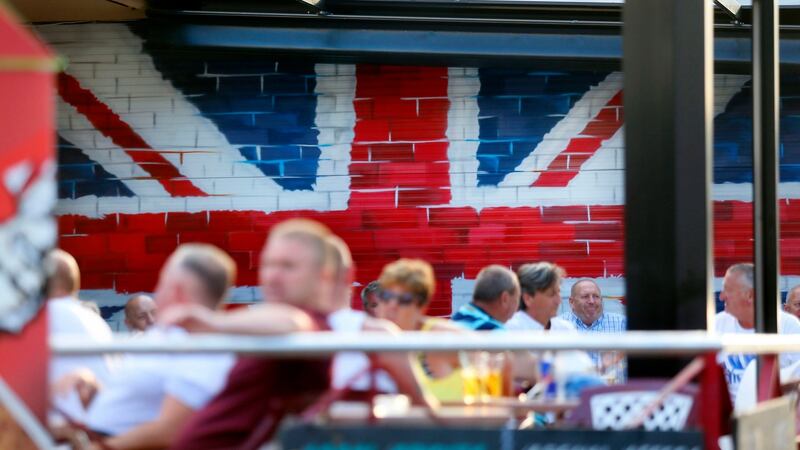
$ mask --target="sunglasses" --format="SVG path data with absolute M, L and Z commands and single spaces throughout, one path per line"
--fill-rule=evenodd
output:
M 380 290 L 377 294 L 377 299 L 382 302 L 387 303 L 393 300 L 397 300 L 398 304 L 402 306 L 407 306 L 412 304 L 417 300 L 418 296 L 410 293 L 398 293 L 386 290 Z

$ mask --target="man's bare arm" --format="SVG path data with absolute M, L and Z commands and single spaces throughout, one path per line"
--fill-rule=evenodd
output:
M 261 304 L 232 311 L 213 311 L 198 305 L 179 305 L 166 310 L 159 319 L 160 323 L 167 325 L 176 325 L 184 328 L 192 332 L 227 333 L 259 335 L 288 334 L 288 333 L 314 330 L 314 324 L 311 318 L 304 312 L 293 306 L 277 304 Z

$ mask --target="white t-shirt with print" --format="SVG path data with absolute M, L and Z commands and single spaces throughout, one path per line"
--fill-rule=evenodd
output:
M 190 408 L 196 410 L 202 407 L 216 395 L 224 386 L 227 380 L 227 376 L 235 361 L 234 355 L 227 353 L 199 354 L 156 354 L 126 355 L 108 382 L 98 393 L 88 410 L 86 424 L 92 430 L 114 435 L 123 433 L 138 425 L 156 419 L 161 411 L 163 402 L 167 395 L 172 396 Z M 149 339 L 185 335 L 186 331 L 180 328 L 174 327 L 168 329 L 153 328 L 145 332 L 142 337 Z
M 718 362 L 723 366 L 732 401 L 736 402 L 736 397 L 742 377 L 747 367 L 757 356 L 750 354 L 731 354 L 719 353 Z M 724 311 L 717 314 L 715 318 L 715 330 L 717 334 L 738 333 L 755 333 L 754 328 L 743 328 L 735 317 Z M 800 333 L 800 321 L 797 317 L 779 310 L 780 328 L 781 334 L 795 334 Z M 800 360 L 800 353 L 785 353 L 780 355 L 780 367 L 786 367 Z

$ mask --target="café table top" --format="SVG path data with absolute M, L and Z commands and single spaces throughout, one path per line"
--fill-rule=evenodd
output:
M 579 399 L 529 399 L 522 396 L 520 397 L 500 397 L 484 399 L 469 403 L 470 406 L 492 406 L 509 408 L 517 412 L 522 411 L 528 412 L 529 411 L 541 413 L 563 413 L 577 408 L 580 404 Z M 447 403 L 448 406 L 455 406 L 460 404 Z

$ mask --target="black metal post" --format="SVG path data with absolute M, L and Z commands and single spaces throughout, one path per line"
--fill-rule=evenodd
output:
M 692 0 L 630 0 L 625 3 L 624 14 L 623 54 L 626 157 L 625 258 L 629 330 L 706 329 L 713 312 L 712 279 L 711 196 L 713 85 L 713 35 L 711 2 Z M 679 368 L 675 361 L 631 360 L 630 376 L 662 376 Z
M 778 306 L 780 302 L 778 283 L 780 272 L 779 247 L 778 183 L 779 109 L 778 0 L 754 0 L 753 5 L 753 178 L 754 200 L 753 204 L 755 276 L 754 280 L 755 300 L 755 328 L 757 332 L 774 333 L 778 331 Z

